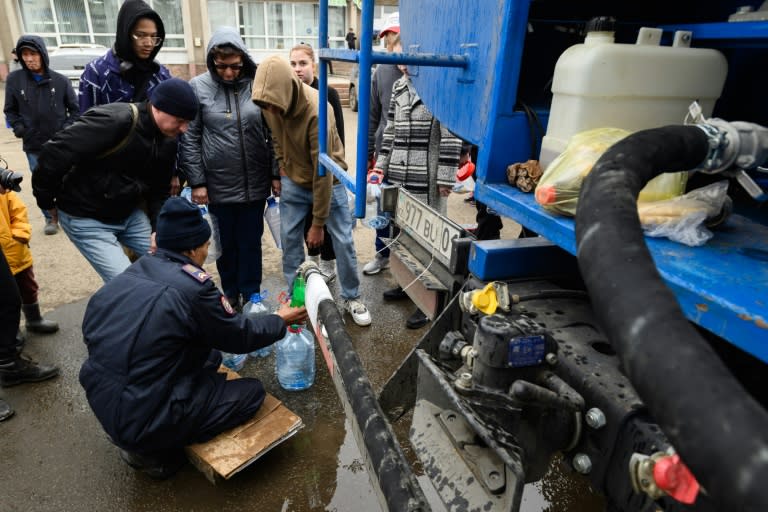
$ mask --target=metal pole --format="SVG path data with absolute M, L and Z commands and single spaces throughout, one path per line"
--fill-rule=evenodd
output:
M 318 131 L 319 151 L 320 155 L 327 154 L 328 146 L 327 108 L 327 61 L 320 57 L 319 62 L 318 78 L 319 82 L 318 90 L 319 94 L 319 110 Z M 328 0 L 320 0 L 319 24 L 318 35 L 318 47 L 321 49 L 328 48 Z M 320 163 L 320 158 L 318 158 L 318 170 L 319 176 L 325 176 L 325 166 Z
M 358 85 L 358 115 L 357 154 L 355 184 L 355 216 L 362 219 L 365 215 L 366 199 L 365 195 L 367 179 L 368 145 L 368 138 L 371 84 L 372 48 L 374 0 L 364 0 L 362 12 L 362 29 L 360 43 Z

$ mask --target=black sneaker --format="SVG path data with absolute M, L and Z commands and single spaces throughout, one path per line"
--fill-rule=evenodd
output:
M 40 364 L 25 356 L 18 355 L 15 359 L 5 362 L 0 362 L 0 387 L 11 387 L 22 383 L 43 381 L 54 377 L 59 374 L 59 368 L 55 366 Z
M 396 287 L 396 288 L 383 292 L 383 299 L 387 301 L 391 301 L 400 300 L 408 297 L 407 293 L 400 287 Z
M 186 459 L 181 450 L 177 453 L 164 457 L 154 457 L 140 454 L 121 449 L 119 451 L 121 459 L 133 468 L 146 474 L 151 478 L 158 480 L 165 480 L 175 475 L 186 463 Z
M 425 325 L 429 322 L 428 318 L 421 310 L 417 309 L 406 321 L 406 327 L 410 329 L 417 329 Z

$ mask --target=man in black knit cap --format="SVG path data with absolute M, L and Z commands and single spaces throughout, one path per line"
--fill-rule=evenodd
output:
M 232 353 L 247 353 L 271 344 L 284 337 L 287 325 L 303 322 L 307 317 L 306 309 L 285 305 L 275 314 L 253 318 L 236 313 L 209 275 L 201 267 L 207 255 L 211 230 L 197 207 L 182 198 L 170 197 L 158 216 L 155 252 L 140 259 L 100 289 L 89 301 L 83 321 L 83 334 L 89 355 L 80 372 L 80 380 L 93 411 L 127 463 L 154 478 L 166 478 L 174 474 L 184 462 L 183 446 L 204 441 L 251 418 L 263 403 L 265 392 L 259 379 L 245 378 L 227 381 L 217 370 L 221 361 L 220 350 Z
M 150 100 L 139 103 L 114 103 L 91 108 L 69 127 L 59 132 L 43 146 L 32 181 L 33 191 L 39 207 L 48 211 L 106 283 L 131 264 L 121 246 L 128 247 L 138 255 L 146 253 L 150 246 L 150 234 L 160 207 L 170 194 L 171 177 L 175 171 L 177 137 L 186 131 L 190 120 L 194 119 L 198 110 L 197 98 L 188 83 L 178 78 L 172 78 L 161 83 L 153 89 Z

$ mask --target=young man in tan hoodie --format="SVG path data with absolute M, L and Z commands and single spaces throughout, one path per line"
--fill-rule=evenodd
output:
M 257 69 L 252 95 L 253 101 L 261 107 L 272 134 L 275 154 L 280 170 L 280 181 L 273 182 L 273 188 L 280 194 L 281 214 L 281 240 L 283 248 L 283 271 L 288 286 L 291 290 L 297 269 L 304 259 L 303 222 L 308 213 L 312 211 L 313 221 L 306 240 L 309 247 L 320 247 L 324 238 L 323 226 L 327 227 L 335 248 L 345 248 L 337 252 L 337 266 L 343 309 L 349 312 L 357 325 L 366 326 L 371 324 L 371 315 L 367 308 L 359 299 L 359 279 L 352 230 L 353 222 L 349 210 L 346 189 L 329 171 L 322 178 L 318 174 L 319 147 L 318 120 L 319 93 L 298 78 L 286 60 L 273 55 L 261 62 Z M 329 106 L 327 132 L 329 155 L 345 170 L 344 149 L 336 129 L 334 117 Z

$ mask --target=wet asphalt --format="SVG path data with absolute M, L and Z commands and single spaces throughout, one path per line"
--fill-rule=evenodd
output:
M 241 374 L 261 378 L 267 389 L 301 417 L 306 427 L 302 431 L 229 480 L 212 485 L 193 466 L 187 465 L 171 480 L 158 482 L 130 468 L 119 458 L 117 449 L 110 443 L 91 411 L 77 377 L 86 354 L 80 327 L 87 300 L 60 307 L 46 316 L 59 322 L 61 330 L 55 335 L 29 335 L 25 353 L 42 362 L 55 362 L 61 369 L 60 376 L 47 382 L 23 385 L 0 390 L 0 396 L 16 408 L 16 417 L 0 424 L 0 511 L 72 511 L 95 510 L 154 511 L 228 511 L 377 510 L 377 504 L 368 476 L 320 351 L 316 351 L 317 375 L 313 388 L 300 392 L 283 391 L 278 385 L 274 373 L 274 354 L 264 359 L 249 359 Z M 377 391 L 427 328 L 413 331 L 404 329 L 404 322 L 413 307 L 407 303 L 384 303 L 372 301 L 370 305 L 374 320 L 372 328 L 359 328 L 347 317 L 347 327 L 373 386 Z M 378 276 L 361 278 L 363 296 L 377 295 L 395 283 L 387 270 Z M 277 276 L 267 278 L 265 286 L 277 289 Z

